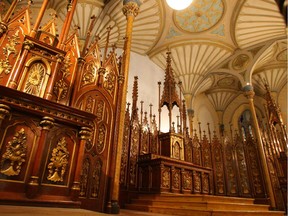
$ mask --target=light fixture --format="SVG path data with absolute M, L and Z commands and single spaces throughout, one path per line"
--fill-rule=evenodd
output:
M 166 0 L 167 3 L 169 7 L 170 7 L 175 10 L 182 10 L 186 8 L 191 4 L 193 0 Z

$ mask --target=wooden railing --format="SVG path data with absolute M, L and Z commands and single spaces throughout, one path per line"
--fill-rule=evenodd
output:
M 158 155 L 150 154 L 140 155 L 138 159 L 139 175 L 139 191 L 152 192 L 150 193 L 161 192 L 182 193 L 213 194 L 213 187 L 212 172 L 210 168 L 204 168 L 200 166 L 192 164 L 188 162 L 167 157 Z

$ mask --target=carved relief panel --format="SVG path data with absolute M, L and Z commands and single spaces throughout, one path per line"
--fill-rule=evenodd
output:
M 34 119 L 28 120 L 20 116 L 15 112 L 9 119 L 7 118 L 4 120 L 2 128 L 0 128 L 0 182 L 8 180 L 11 181 L 17 181 L 24 182 L 29 177 L 28 174 L 30 168 L 32 164 L 32 156 L 34 147 L 39 139 L 40 133 L 40 128 L 36 125 L 38 120 Z
M 75 167 L 75 156 L 77 151 L 77 147 L 79 142 L 77 138 L 77 130 L 61 128 L 61 125 L 56 125 L 50 133 L 46 143 L 47 149 L 47 153 L 43 170 L 44 170 L 42 180 L 42 185 L 59 185 L 68 186 L 72 180 L 71 178 L 73 167 Z
M 24 36 L 30 32 L 30 20 L 29 11 L 28 9 L 24 9 L 14 16 L 8 24 L 8 30 L 2 37 L 0 41 L 0 47 L 4 48 L 0 49 L 0 85 L 6 85 L 8 79 L 11 74 L 12 68 L 16 60 L 20 50 L 21 50 L 22 44 L 24 40 Z

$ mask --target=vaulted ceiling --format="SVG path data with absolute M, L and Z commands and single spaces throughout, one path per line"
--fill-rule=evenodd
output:
M 166 65 L 166 51 L 171 50 L 172 64 L 176 79 L 182 82 L 183 90 L 187 105 L 191 108 L 193 99 L 197 94 L 205 92 L 215 108 L 223 110 L 230 101 L 239 94 L 239 90 L 248 83 L 253 85 L 259 95 L 263 94 L 263 80 L 269 84 L 272 91 L 279 92 L 287 83 L 287 51 L 286 28 L 284 20 L 274 0 L 195 0 L 187 9 L 180 11 L 174 11 L 167 6 L 165 0 L 144 0 L 139 13 L 133 24 L 132 51 L 142 55 L 146 55 L 159 66 L 164 69 Z M 91 16 L 96 16 L 96 22 L 92 32 L 93 37 L 100 36 L 100 45 L 104 47 L 106 38 L 106 30 L 108 26 L 112 27 L 110 35 L 110 45 L 115 44 L 119 48 L 123 48 L 123 39 L 125 35 L 126 19 L 122 12 L 123 0 L 79 0 L 72 24 L 80 27 L 79 34 L 80 40 L 84 41 L 87 34 Z M 48 13 L 55 11 L 58 16 L 58 28 L 60 32 L 66 13 L 67 2 L 62 0 L 50 0 L 46 18 L 49 19 Z M 42 0 L 35 0 L 32 8 L 39 8 Z M 26 4 L 23 0 L 20 4 Z

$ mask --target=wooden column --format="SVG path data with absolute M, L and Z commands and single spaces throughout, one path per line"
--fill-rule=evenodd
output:
M 5 118 L 10 112 L 10 107 L 4 104 L 0 104 L 0 129 L 1 127 L 2 122 Z
M 91 129 L 87 127 L 82 127 L 79 133 L 80 135 L 80 141 L 79 146 L 77 159 L 75 172 L 73 184 L 71 190 L 71 196 L 72 200 L 77 200 L 79 196 L 80 188 L 80 187 L 81 168 L 82 168 L 84 154 L 86 142 L 89 138 L 91 135 Z
M 77 63 L 77 71 L 74 84 L 74 88 L 72 90 L 72 94 L 71 94 L 72 96 L 71 103 L 70 105 L 74 107 L 76 102 L 77 97 L 76 99 L 76 97 L 82 80 L 81 81 L 82 70 L 85 63 L 86 62 L 84 58 L 83 57 L 79 57 Z
M 61 55 L 57 55 L 56 58 L 57 58 L 57 62 L 56 63 L 53 72 L 52 70 L 52 75 L 50 79 L 49 80 L 46 91 L 44 97 L 45 99 L 50 100 L 52 99 L 53 93 L 53 89 L 56 77 L 59 67 L 63 61 L 64 59 L 65 58 Z
M 262 141 L 258 122 L 255 109 L 254 102 L 253 98 L 254 98 L 255 93 L 252 86 L 248 85 L 244 87 L 244 92 L 245 98 L 246 96 L 249 101 L 250 109 L 252 116 L 253 121 L 257 140 L 257 148 L 259 152 L 260 158 L 260 162 L 263 170 L 265 183 L 270 200 L 270 204 L 272 208 L 276 209 L 276 205 L 274 193 L 272 182 L 270 176 L 267 162 L 264 147 Z
M 34 25 L 32 31 L 30 32 L 30 36 L 34 38 L 36 34 L 41 22 L 48 4 L 49 0 L 44 0 L 41 7 Z
M 68 6 L 67 5 L 68 10 L 65 21 L 64 22 L 62 31 L 59 37 L 59 39 L 58 48 L 63 49 L 64 49 L 64 44 L 67 39 L 70 27 L 73 17 L 73 15 L 75 11 L 77 3 L 77 0 L 70 0 Z
M 13 89 L 17 89 L 18 85 L 18 83 L 21 73 L 21 67 L 22 69 L 24 65 L 28 54 L 30 49 L 31 49 L 35 46 L 34 45 L 32 42 L 28 41 L 24 41 L 23 44 L 23 51 L 20 55 L 20 57 L 19 61 L 15 62 L 14 66 L 12 70 L 11 76 L 9 77 L 8 86 L 8 87 Z
M 118 83 L 122 84 L 122 94 L 120 99 L 120 103 L 118 109 L 120 110 L 118 118 L 119 118 L 117 128 L 118 126 L 118 134 L 116 148 L 116 153 L 115 157 L 114 165 L 110 165 L 115 167 L 114 178 L 113 176 L 111 194 L 111 199 L 108 204 L 107 209 L 110 213 L 118 214 L 120 209 L 119 206 L 119 196 L 120 176 L 121 162 L 121 158 L 123 139 L 125 117 L 126 101 L 128 81 L 129 70 L 130 56 L 131 46 L 132 30 L 134 19 L 138 14 L 140 5 L 141 5 L 140 1 L 136 0 L 123 0 L 123 12 L 126 17 L 127 21 L 126 28 L 126 38 L 124 46 L 123 62 L 121 71 L 121 75 L 124 79 L 124 81 Z
M 20 0 L 14 0 L 11 4 L 2 21 L 0 19 L 0 39 L 4 33 L 5 34 L 8 29 L 8 28 L 7 24 L 12 14 L 15 9 L 16 6 L 19 1 Z
M 43 119 L 40 123 L 42 129 L 39 141 L 38 142 L 37 146 L 35 146 L 35 150 L 36 152 L 34 160 L 32 163 L 33 165 L 29 183 L 28 184 L 26 190 L 26 195 L 29 199 L 35 197 L 38 192 L 39 188 L 39 181 L 40 175 L 41 163 L 43 158 L 43 154 L 45 147 L 46 142 L 49 131 L 54 125 L 54 119 L 49 117 L 43 117 Z

